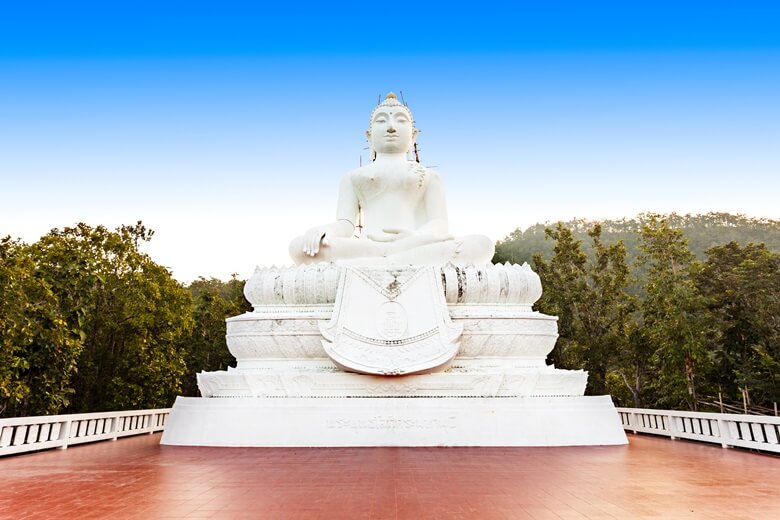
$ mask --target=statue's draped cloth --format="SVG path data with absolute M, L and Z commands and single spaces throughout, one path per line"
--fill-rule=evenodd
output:
M 454 324 L 449 316 L 442 286 L 440 269 L 429 267 L 401 266 L 392 269 L 385 266 L 380 268 L 360 267 L 347 267 L 343 270 L 336 297 L 332 320 L 320 323 L 324 350 L 336 364 L 349 371 L 379 375 L 400 375 L 429 372 L 445 368 L 458 352 L 462 326 Z

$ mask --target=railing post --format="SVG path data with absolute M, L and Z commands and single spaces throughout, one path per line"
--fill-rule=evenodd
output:
M 675 416 L 671 414 L 665 414 L 669 422 L 669 425 L 670 437 L 672 440 L 676 440 L 676 435 L 675 435 L 678 431 L 675 419 Z
M 62 445 L 57 448 L 63 450 L 68 449 L 69 439 L 70 439 L 71 421 L 67 419 L 62 425 L 60 429 L 59 439 L 63 441 Z
M 152 427 L 153 431 L 157 431 L 160 429 L 160 425 L 162 414 L 160 413 L 154 413 L 152 417 Z
M 636 427 L 637 422 L 636 418 L 636 414 L 633 412 L 631 412 L 628 417 L 629 417 L 629 423 L 632 428 L 633 433 L 636 434 L 638 433 Z
M 728 426 L 723 419 L 718 418 L 717 421 L 721 443 L 722 448 L 730 448 L 728 441 L 731 438 Z

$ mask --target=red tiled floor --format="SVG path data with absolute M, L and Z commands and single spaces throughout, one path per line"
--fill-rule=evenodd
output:
M 144 436 L 0 459 L 0 519 L 46 518 L 85 518 L 138 519 L 188 518 L 241 519 L 269 518 L 334 519 L 352 518 L 467 519 L 575 519 L 780 518 L 780 458 L 712 446 L 645 436 L 630 436 L 630 446 L 551 448 L 199 448 L 159 446 L 159 435 Z

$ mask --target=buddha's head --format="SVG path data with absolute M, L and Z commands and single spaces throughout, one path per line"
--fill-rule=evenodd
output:
M 406 153 L 412 148 L 418 132 L 414 125 L 414 121 L 410 110 L 398 100 L 393 92 L 387 94 L 385 100 L 375 107 L 371 114 L 369 128 L 365 134 L 373 153 Z

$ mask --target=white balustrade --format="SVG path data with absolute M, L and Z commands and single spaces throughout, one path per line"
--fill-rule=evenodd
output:
M 628 408 L 617 408 L 624 430 L 636 433 L 646 433 L 666 436 L 672 439 L 686 439 L 719 444 L 723 447 L 739 447 L 780 453 L 780 417 L 772 416 L 730 414 Z
M 0 419 L 0 456 L 53 448 L 65 449 L 71 445 L 106 440 L 115 440 L 121 437 L 163 431 L 170 409 L 144 410 L 10 418 Z M 626 408 L 617 408 L 624 430 L 636 433 L 646 433 L 718 444 L 724 447 L 739 447 L 780 453 L 780 417 L 769 416 Z
M 144 410 L 89 413 L 79 414 L 23 417 L 0 419 L 0 456 L 52 448 L 66 449 L 70 445 L 106 440 L 115 440 L 120 437 L 157 432 L 164 429 L 170 409 Z

